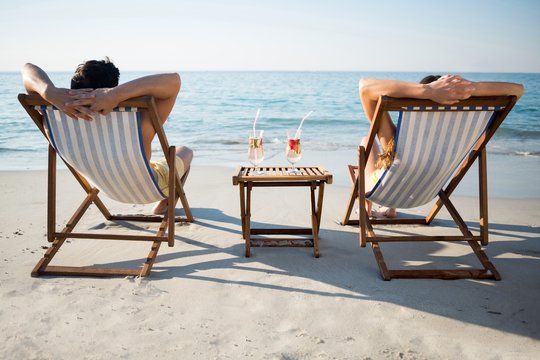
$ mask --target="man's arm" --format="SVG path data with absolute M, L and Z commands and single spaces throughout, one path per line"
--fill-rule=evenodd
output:
M 92 93 L 96 98 L 88 100 L 83 98 L 72 101 L 69 105 L 82 105 L 89 104 L 91 110 L 106 115 L 121 102 L 134 97 L 143 96 L 152 96 L 155 98 L 157 110 L 162 125 L 167 119 L 174 106 L 181 84 L 180 76 L 176 73 L 170 74 L 160 74 L 148 76 L 133 80 L 113 88 L 96 89 Z M 155 131 L 152 123 L 146 111 L 142 116 L 141 126 L 145 153 L 149 160 L 151 156 L 151 144 L 155 135 Z
M 119 103 L 128 99 L 140 96 L 153 96 L 155 99 L 159 117 L 164 124 L 172 109 L 181 86 L 180 76 L 176 73 L 160 74 L 147 76 L 125 83 L 113 88 L 101 89 L 94 90 L 93 94 L 96 98 L 89 102 L 83 99 L 72 101 L 69 105 L 74 105 L 91 104 L 90 109 L 95 112 L 99 112 L 105 115 L 112 111 Z
M 36 93 L 38 94 L 47 101 L 72 118 L 82 118 L 87 120 L 91 120 L 92 111 L 83 105 L 68 105 L 68 103 L 73 101 L 73 96 L 77 97 L 78 94 L 87 93 L 89 90 L 78 90 L 70 95 L 70 90 L 56 87 L 45 72 L 37 66 L 29 63 L 26 63 L 22 69 L 23 84 L 27 93 Z M 87 96 L 88 99 L 93 98 L 92 94 Z

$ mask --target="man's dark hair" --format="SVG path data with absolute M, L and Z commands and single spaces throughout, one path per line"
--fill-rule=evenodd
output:
M 118 85 L 120 73 L 118 68 L 112 63 L 108 57 L 103 60 L 91 60 L 79 65 L 76 70 L 71 82 L 71 89 L 92 88 L 91 89 L 116 87 Z
M 440 75 L 429 75 L 420 80 L 420 84 L 428 84 L 437 80 L 442 76 Z

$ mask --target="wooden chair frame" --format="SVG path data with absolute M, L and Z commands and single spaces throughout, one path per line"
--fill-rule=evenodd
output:
M 126 215 L 112 215 L 98 196 L 99 190 L 91 185 L 84 176 L 64 161 L 67 167 L 87 194 L 85 198 L 60 233 L 56 231 L 56 162 L 57 154 L 54 148 L 49 144 L 48 153 L 48 183 L 47 206 L 47 239 L 52 244 L 30 273 L 34 277 L 45 275 L 93 276 L 99 277 L 120 276 L 149 276 L 162 242 L 167 242 L 170 248 L 174 245 L 175 222 L 192 222 L 193 218 L 175 163 L 176 150 L 174 146 L 169 146 L 167 139 L 157 112 L 154 97 L 146 96 L 128 100 L 120 103 L 118 107 L 137 107 L 139 112 L 148 112 L 166 158 L 170 169 L 175 169 L 169 172 L 169 184 L 168 207 L 166 213 L 162 216 Z M 151 249 L 144 264 L 139 268 L 111 268 L 91 266 L 82 267 L 70 266 L 56 266 L 48 265 L 68 238 L 82 239 L 148 241 L 152 242 Z M 95 204 L 106 220 L 120 221 L 161 222 L 155 236 L 133 235 L 123 235 L 104 233 L 90 233 L 74 232 L 75 227 L 91 204 Z M 48 141 L 44 126 L 43 115 L 34 106 L 51 105 L 37 94 L 18 94 L 19 101 Z M 179 198 L 185 212 L 185 218 L 175 217 L 175 207 Z
M 486 145 L 513 107 L 517 100 L 515 96 L 478 97 L 471 98 L 451 106 L 500 106 L 504 108 L 496 112 L 495 116 L 485 131 L 480 137 L 469 154 L 464 160 L 446 187 L 439 192 L 438 199 L 427 216 L 421 219 L 402 218 L 388 219 L 370 219 L 366 210 L 365 175 L 365 166 L 383 117 L 384 113 L 390 111 L 403 111 L 407 107 L 434 107 L 438 109 L 429 111 L 446 111 L 439 109 L 441 105 L 429 100 L 409 99 L 398 99 L 385 96 L 381 96 L 378 102 L 374 119 L 371 125 L 366 146 L 358 146 L 358 166 L 349 166 L 350 177 L 353 185 L 346 211 L 341 224 L 346 225 L 359 225 L 359 242 L 361 247 L 365 247 L 367 242 L 370 242 L 383 280 L 390 280 L 394 278 L 428 278 L 447 279 L 468 278 L 501 280 L 501 276 L 480 245 L 488 245 L 488 210 Z M 467 241 L 484 268 L 477 269 L 417 269 L 391 270 L 387 266 L 380 247 L 379 242 L 404 242 L 407 241 Z M 480 236 L 473 235 L 460 215 L 450 200 L 451 195 L 477 158 L 479 162 L 479 220 Z M 441 209 L 444 204 L 463 235 L 459 236 L 377 236 L 372 225 L 383 224 L 401 225 L 410 224 L 429 225 Z M 351 220 L 350 218 L 356 199 L 359 199 L 359 220 Z M 416 109 L 406 111 L 427 111 Z

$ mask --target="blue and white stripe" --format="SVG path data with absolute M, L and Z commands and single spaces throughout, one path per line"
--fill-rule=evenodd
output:
M 367 198 L 373 202 L 384 206 L 402 208 L 411 208 L 425 204 L 432 200 L 447 183 L 464 159 L 470 152 L 489 124 L 497 108 L 461 108 L 454 107 L 439 111 L 424 111 L 441 109 L 409 108 L 399 114 L 395 144 L 395 155 L 393 163 L 383 174 L 371 192 L 367 193 Z
M 444 106 L 415 106 L 403 107 L 402 106 L 403 110 L 412 111 L 452 111 L 458 110 L 459 111 L 478 111 L 482 110 L 487 111 L 498 111 L 504 107 L 498 106 L 458 106 L 446 105 Z
M 51 143 L 59 155 L 69 164 L 83 175 L 95 186 L 111 198 L 120 202 L 142 204 L 158 201 L 165 197 L 158 188 L 157 182 L 145 156 L 140 125 L 140 115 L 135 108 L 119 108 L 105 116 L 97 114 L 92 121 L 78 120 L 73 120 L 52 106 L 42 106 L 38 108 L 43 112 L 47 125 L 48 133 Z

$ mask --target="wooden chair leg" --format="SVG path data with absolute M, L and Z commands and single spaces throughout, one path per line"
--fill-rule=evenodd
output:
M 31 277 L 37 277 L 43 274 L 44 270 L 48 265 L 63 244 L 66 238 L 61 238 L 63 239 L 58 239 L 53 241 L 53 242 L 41 259 L 38 262 L 33 269 L 31 273 Z
M 479 172 L 479 193 L 480 207 L 479 212 L 480 216 L 479 223 L 480 231 L 480 235 L 482 238 L 482 245 L 488 245 L 489 240 L 488 237 L 489 230 L 488 229 L 488 204 L 487 181 L 487 153 L 485 148 L 480 152 L 478 168 Z
M 158 253 L 161 243 L 160 241 L 155 241 L 152 245 L 150 252 L 145 263 L 144 264 L 140 274 L 141 277 L 145 277 L 149 276 L 152 267 L 154 263 Z M 170 221 L 170 219 L 174 219 L 174 217 L 168 219 L 164 218 L 160 225 L 156 236 L 163 236 L 167 228 L 167 225 L 172 223 L 174 227 L 174 221 Z M 169 191 L 171 190 L 169 187 Z
M 372 249 L 378 265 L 382 278 L 386 281 L 390 281 L 391 280 L 391 276 L 388 269 L 378 242 L 372 242 Z
M 177 173 L 176 166 L 176 151 L 175 146 L 170 146 L 169 151 L 168 158 L 169 164 L 169 189 L 167 206 L 168 240 L 168 246 L 170 247 L 174 246 L 175 219 L 176 191 L 176 177 Z
M 54 242 L 54 234 L 56 230 L 56 152 L 53 147 L 49 143 L 48 154 L 48 184 L 47 207 L 47 238 L 49 242 Z
M 181 202 L 186 218 L 187 222 L 193 222 L 194 220 L 189 203 L 182 184 L 178 181 L 176 181 L 176 185 L 177 189 L 176 191 L 177 195 Z
M 175 182 L 174 180 L 175 188 L 175 193 L 181 203 L 184 210 L 185 216 L 185 222 L 193 222 L 194 220 L 188 200 L 186 195 L 184 191 L 184 184 L 176 170 L 176 166 L 174 166 L 175 171 L 174 172 L 175 178 L 174 176 Z M 172 159 L 176 160 L 176 149 Z M 185 176 L 188 174 L 186 173 L 183 175 Z M 185 182 L 185 177 L 184 180 Z
M 152 267 L 156 259 L 161 243 L 162 242 L 157 241 L 153 242 L 152 246 L 146 261 L 144 264 L 140 274 L 141 277 L 147 277 L 150 275 Z
M 365 187 L 365 175 L 366 156 L 365 149 L 363 146 L 359 146 L 359 170 L 357 178 L 358 188 L 359 210 L 359 240 L 361 248 L 366 246 L 366 235 L 368 216 L 366 208 Z
M 490 271 L 493 276 L 493 279 L 497 280 L 501 280 L 501 277 L 499 272 L 498 271 L 489 259 L 487 255 L 481 248 L 479 244 L 475 241 L 468 241 L 469 244 L 473 250 L 475 254 L 484 267 L 486 269 Z

